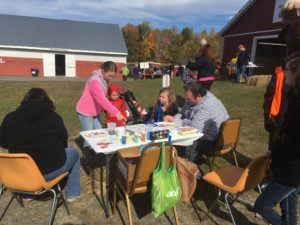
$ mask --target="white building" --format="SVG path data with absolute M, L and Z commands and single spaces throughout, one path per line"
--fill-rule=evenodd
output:
M 127 48 L 121 31 L 118 25 L 89 22 L 49 19 L 43 18 L 7 15 L 0 15 L 0 28 L 1 32 L 0 39 L 0 76 L 31 76 L 31 69 L 36 67 L 39 71 L 39 76 L 52 77 L 54 76 L 79 77 L 89 76 L 93 70 L 99 68 L 100 64 L 106 61 L 112 61 L 116 63 L 119 71 L 126 61 L 127 55 Z M 118 74 L 120 78 L 122 74 Z

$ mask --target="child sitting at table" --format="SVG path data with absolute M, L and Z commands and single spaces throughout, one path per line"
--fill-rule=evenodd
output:
M 111 103 L 118 109 L 125 118 L 127 118 L 126 107 L 125 101 L 121 98 L 120 97 L 120 88 L 115 84 L 113 83 L 109 85 L 108 92 L 108 98 Z M 112 115 L 107 112 L 105 112 L 106 114 L 106 124 L 110 122 L 115 122 L 117 127 L 126 125 L 126 121 L 124 120 L 121 121 L 116 118 L 116 117 Z
M 176 102 L 176 96 L 174 92 L 168 87 L 166 87 L 161 89 L 159 93 L 159 97 L 156 104 L 152 107 L 149 108 L 149 110 L 148 114 L 144 117 L 144 121 L 149 122 L 158 122 L 163 121 L 163 118 L 167 115 L 175 116 L 179 111 Z

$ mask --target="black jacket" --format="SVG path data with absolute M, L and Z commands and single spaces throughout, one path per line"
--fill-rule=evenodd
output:
M 0 128 L 0 146 L 9 150 L 10 153 L 26 153 L 30 155 L 36 163 L 42 173 L 45 174 L 52 172 L 63 166 L 66 161 L 66 154 L 65 149 L 67 145 L 68 134 L 61 117 L 50 108 L 50 106 L 42 103 L 35 103 L 29 102 L 27 103 L 23 103 L 18 107 L 16 111 L 12 112 L 5 116 Z
M 248 65 L 248 63 L 250 59 L 250 55 L 246 50 L 244 51 L 239 51 L 237 57 L 237 65 L 240 66 L 244 65 Z
M 288 106 L 286 115 L 285 120 L 281 129 L 279 137 L 277 141 L 274 145 L 272 149 L 271 160 L 272 158 L 271 168 L 274 178 L 277 182 L 294 186 L 300 186 L 300 96 L 295 96 L 293 93 L 289 92 L 287 96 Z
M 198 79 L 201 78 L 207 77 L 209 76 L 213 76 L 216 68 L 214 62 L 207 59 L 207 58 L 201 56 L 199 57 L 198 57 L 194 63 L 190 62 L 188 64 L 186 67 L 189 69 L 193 70 L 197 70 L 198 72 Z

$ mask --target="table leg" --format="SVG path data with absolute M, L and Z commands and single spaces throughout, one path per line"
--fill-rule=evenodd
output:
M 110 185 L 109 187 L 110 183 L 110 165 L 111 159 L 113 154 L 106 154 L 106 190 L 105 205 L 105 209 L 106 217 L 109 217 L 109 197 Z

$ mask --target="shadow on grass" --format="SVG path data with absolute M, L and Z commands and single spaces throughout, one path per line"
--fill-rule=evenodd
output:
M 145 193 L 133 195 L 130 199 L 131 204 L 130 205 L 134 207 L 132 208 L 131 206 L 131 214 L 133 218 L 134 213 L 138 218 L 140 220 L 141 220 L 148 215 L 152 213 L 152 211 L 151 192 L 147 192 Z M 126 211 L 122 210 L 120 210 L 119 204 L 124 204 L 126 208 L 126 202 L 122 201 L 122 200 L 117 194 L 117 201 L 116 208 L 119 215 L 121 219 L 123 225 L 124 225 L 128 224 L 128 220 L 127 209 Z M 173 207 L 164 213 L 163 214 L 170 225 L 171 224 L 175 224 L 175 219 L 173 211 Z M 147 222 L 146 218 L 144 222 L 141 221 L 142 224 L 147 223 Z
M 222 155 L 218 155 L 215 160 L 215 169 L 223 166 L 228 164 L 235 165 L 234 158 L 233 159 L 233 155 L 230 151 L 230 153 Z M 247 166 L 252 159 L 245 155 L 237 151 L 236 150 L 236 155 L 239 167 L 244 168 Z
M 90 178 L 92 182 L 92 191 L 94 195 L 101 207 L 105 210 L 106 207 L 110 207 L 110 204 L 105 206 L 105 193 L 108 191 L 104 189 L 104 183 L 107 187 L 106 180 L 107 173 L 106 169 L 106 163 L 109 159 L 109 180 L 108 189 L 110 195 L 113 189 L 113 185 L 115 181 L 115 172 L 116 158 L 116 154 L 111 154 L 107 155 L 102 153 L 98 153 L 96 154 L 94 150 L 90 149 L 83 149 L 83 138 L 80 136 L 73 140 L 76 144 L 78 149 L 81 153 L 83 159 L 87 159 L 91 167 L 88 167 L 81 165 L 83 169 Z M 100 183 L 100 197 L 96 192 L 96 186 L 95 182 L 101 182 Z M 100 179 L 97 181 L 97 175 Z M 112 196 L 109 197 L 112 199 Z
M 214 222 L 215 224 L 219 224 L 218 223 L 212 216 L 219 218 L 219 219 L 227 221 L 231 223 L 232 222 L 230 216 L 230 215 L 224 204 L 220 203 L 216 204 L 209 214 L 205 219 L 204 216 L 209 208 L 210 208 L 217 197 L 217 192 L 215 188 L 211 185 L 207 183 L 203 180 L 202 180 L 197 183 L 197 187 L 192 200 L 191 202 L 197 216 L 199 220 L 199 222 L 203 222 L 206 220 L 210 220 Z M 241 203 L 235 202 L 234 203 L 231 207 L 232 213 L 235 219 L 237 225 L 238 224 L 246 224 L 253 225 L 257 223 L 252 223 L 243 213 L 235 208 L 235 205 Z M 200 207 L 198 203 L 198 202 L 203 201 L 206 208 L 205 210 Z M 225 202 L 223 197 L 221 196 L 220 201 Z M 246 206 L 246 208 L 250 211 L 252 211 L 252 209 Z

